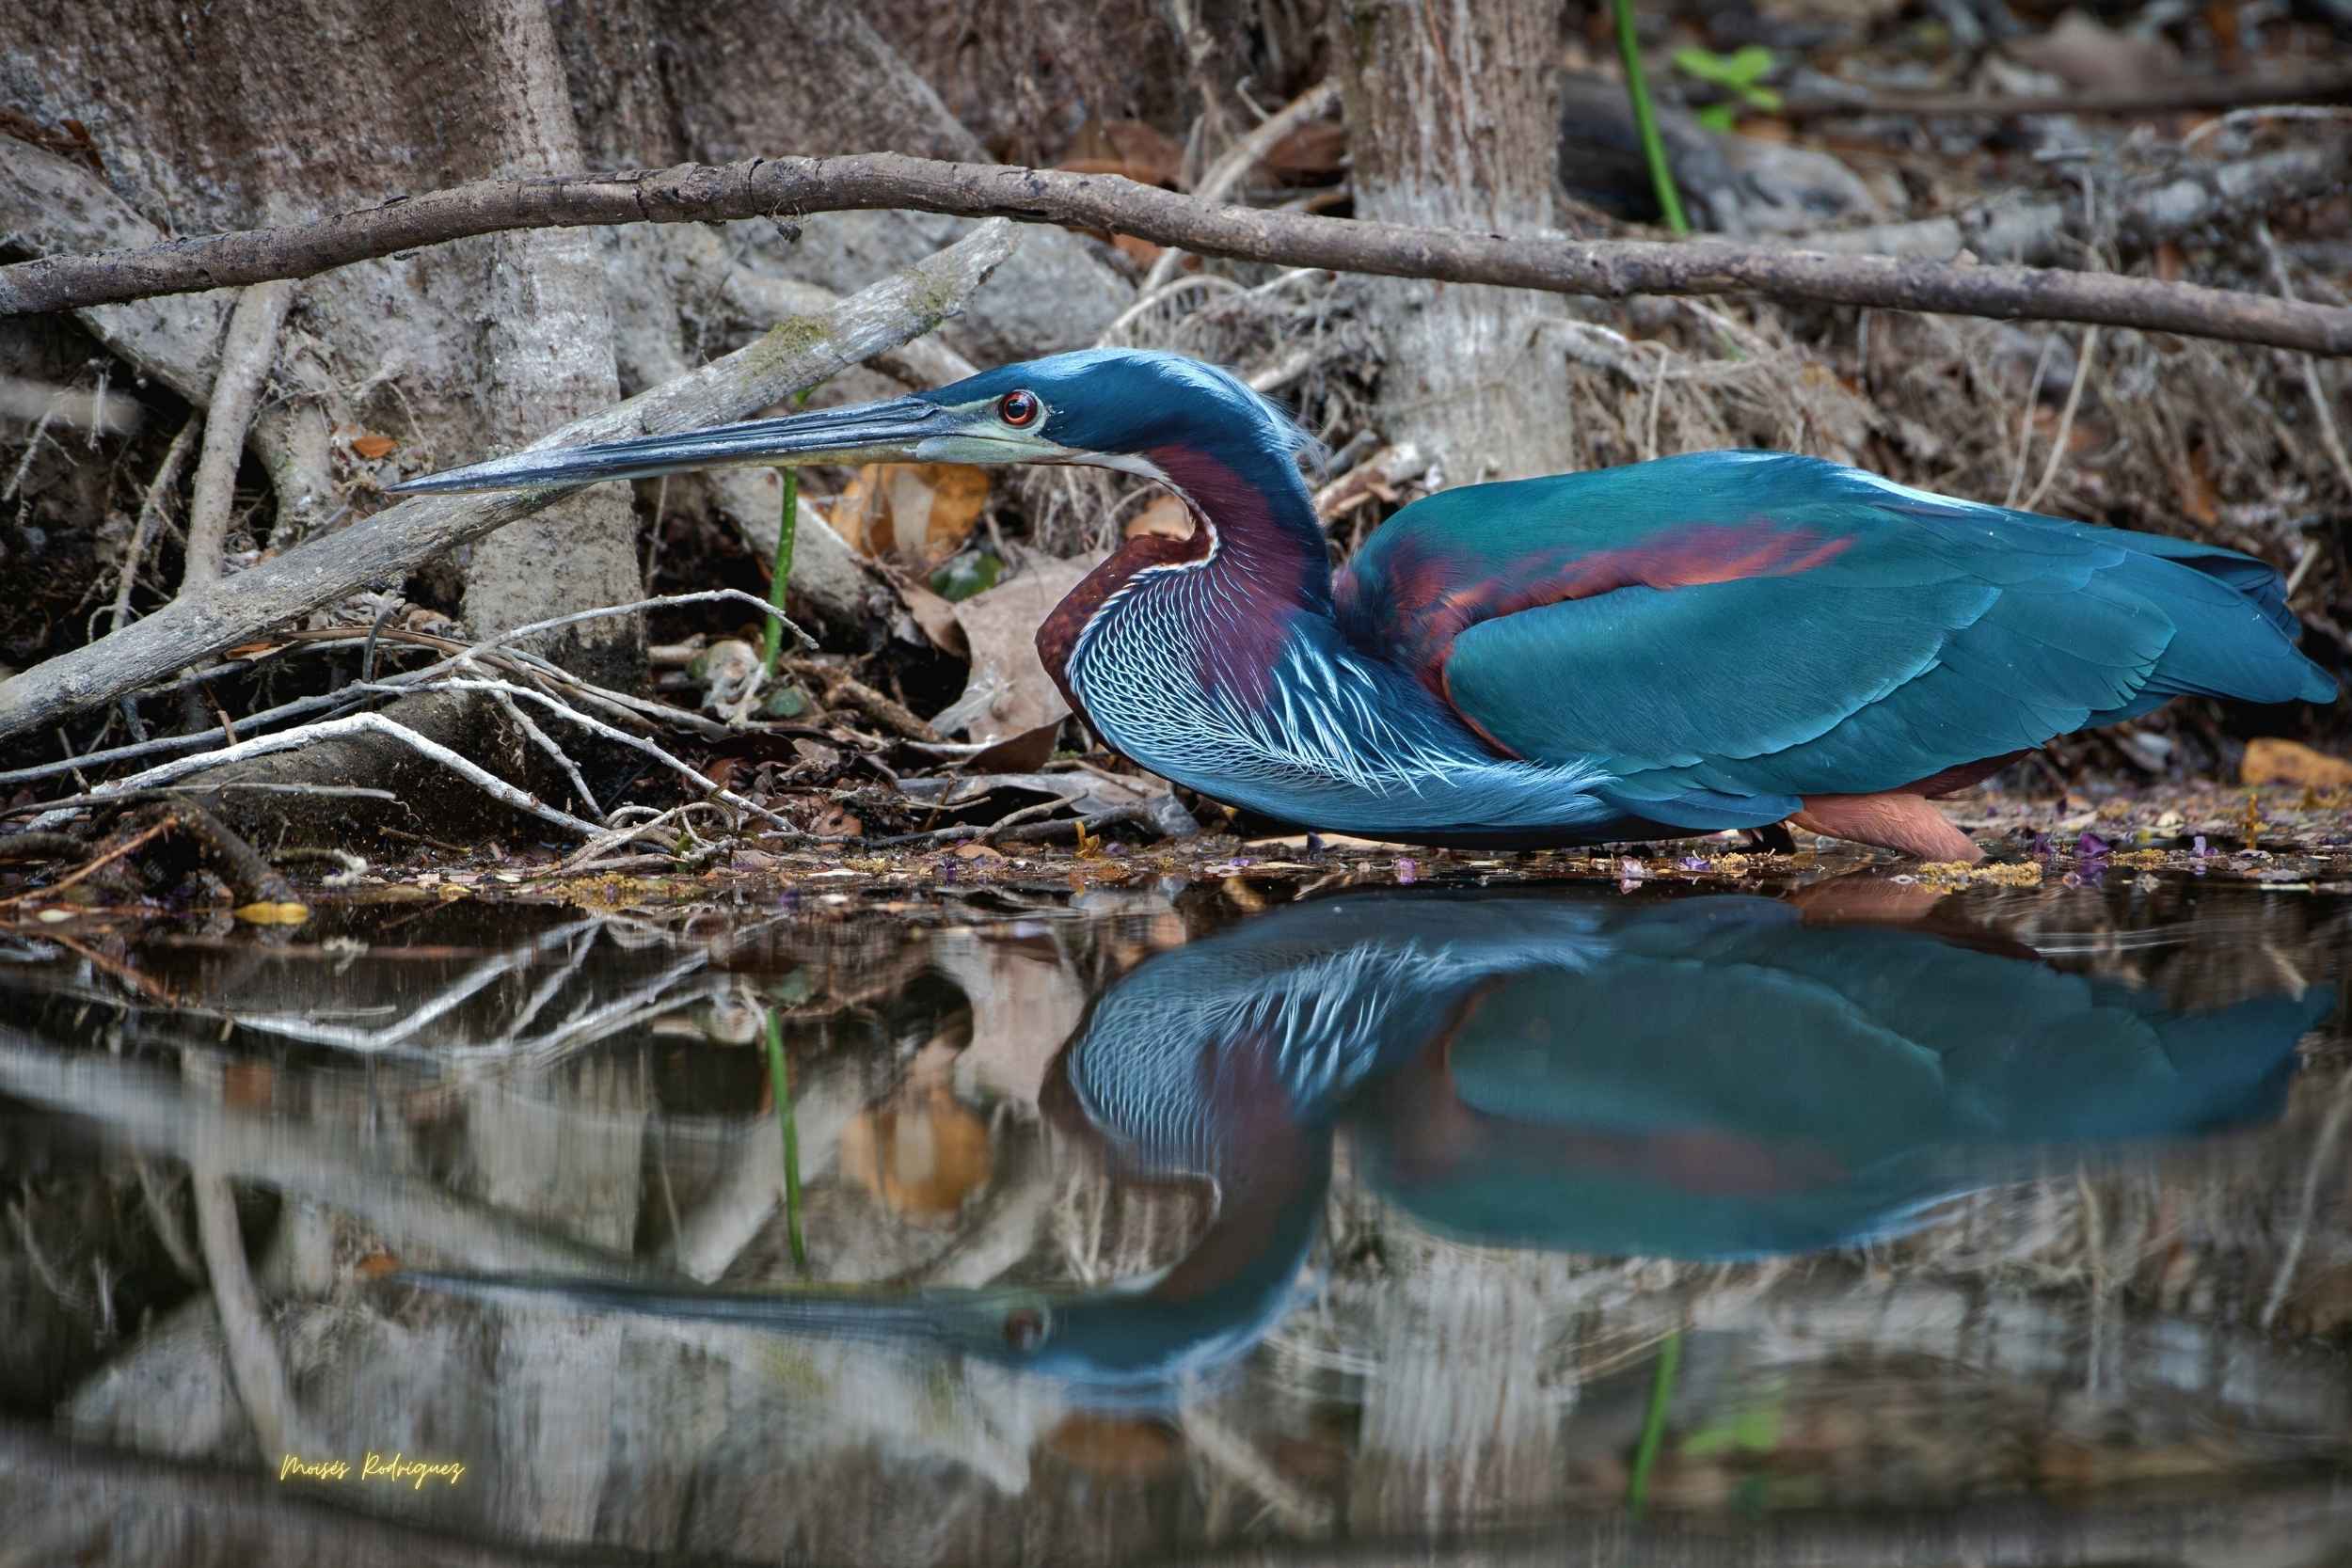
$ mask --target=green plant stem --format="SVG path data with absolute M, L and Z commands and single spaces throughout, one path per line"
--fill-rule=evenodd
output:
M 1617 40 L 1641 146 L 1667 227 L 1677 236 L 1688 235 L 1690 229 L 1659 131 L 1643 65 L 1635 25 L 1632 0 L 1613 0 Z
M 1662 1343 L 1654 1374 L 1653 1386 L 1628 1487 L 1628 1512 L 1637 1516 L 1645 1511 L 1650 1476 L 1662 1444 L 1667 1412 L 1678 1369 L 1680 1347 L 1680 1330 L 1670 1332 Z
M 765 674 L 772 679 L 779 662 L 782 640 L 782 620 L 793 556 L 797 521 L 798 468 L 781 467 L 781 499 L 779 534 L 769 587 L 769 601 L 779 613 L 767 619 L 764 640 L 763 667 Z M 804 408 L 813 388 L 799 392 L 793 400 L 795 409 Z
M 789 1250 L 796 1267 L 804 1270 L 808 1264 L 803 1225 L 799 1154 L 794 1106 L 791 1091 L 788 1063 L 783 1047 L 781 1015 L 771 1007 L 766 1015 L 766 1043 L 773 1094 L 781 1130 L 784 1188 Z

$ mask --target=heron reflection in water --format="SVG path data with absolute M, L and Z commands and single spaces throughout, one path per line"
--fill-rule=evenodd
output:
M 897 1294 L 700 1289 L 669 1283 L 410 1273 L 409 1281 L 468 1294 L 915 1345 L 1023 1368 L 1109 1399 L 1137 1398 L 1239 1360 L 1292 1306 L 1320 1231 L 1335 1138 L 1350 1137 L 1359 1179 L 1430 1230 L 1484 1244 L 1581 1253 L 1728 1259 L 1814 1251 L 1900 1231 L 1939 1200 L 2026 1176 L 2051 1150 L 2185 1138 L 2274 1119 L 2282 1107 L 2297 1039 L 2334 1005 L 2330 987 L 2185 1012 L 2128 983 L 2060 972 L 2023 946 L 1975 929 L 1818 922 L 1787 903 L 1735 895 L 1638 902 L 1518 893 L 1349 895 L 1281 910 L 1150 959 L 1101 993 L 1056 1061 L 1042 1099 L 1057 1123 L 1102 1145 L 1115 1177 L 1210 1183 L 1216 1212 L 1198 1244 L 1169 1270 L 1088 1292 L 992 1288 Z

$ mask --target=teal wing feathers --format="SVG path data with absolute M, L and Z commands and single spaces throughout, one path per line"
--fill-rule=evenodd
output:
M 1816 459 L 1774 453 L 1702 453 L 1596 473 L 1447 491 L 1406 510 L 1377 532 L 1341 578 L 1337 594 L 1343 631 L 1410 670 L 1500 750 L 1546 762 L 1594 758 L 1616 777 L 1609 793 L 1629 814 L 1689 827 L 1739 826 L 1807 795 L 1890 790 L 2145 712 L 2180 694 L 2204 694 L 2264 702 L 2331 700 L 2335 683 L 2294 648 L 2296 627 L 2273 570 L 2236 552 L 1931 496 Z

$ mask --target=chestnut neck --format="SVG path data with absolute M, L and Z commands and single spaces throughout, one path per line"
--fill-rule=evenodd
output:
M 1147 568 L 1198 563 L 1248 606 L 1248 612 L 1274 621 L 1299 614 L 1332 616 L 1332 581 L 1325 538 L 1303 480 L 1291 457 L 1245 439 L 1210 447 L 1162 447 L 1139 453 L 1157 467 L 1194 513 L 1194 531 L 1184 539 L 1146 532 L 1128 539 L 1077 584 L 1048 615 L 1036 635 L 1041 660 L 1074 708 L 1085 711 L 1068 681 L 1068 663 L 1079 636 L 1100 607 Z

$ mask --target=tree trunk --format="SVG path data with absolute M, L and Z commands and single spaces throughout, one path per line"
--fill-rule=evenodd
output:
M 354 0 L 275 0 L 192 10 L 153 0 L 29 0 L 18 9 L 20 38 L 40 41 L 8 55 L 9 105 L 42 124 L 77 119 L 87 127 L 112 189 L 137 214 L 170 234 L 316 217 L 406 188 L 577 163 L 578 138 L 541 0 L 504 0 L 487 8 L 449 0 L 389 8 Z M 434 461 L 453 461 L 515 446 L 616 394 L 602 274 L 585 235 L 538 234 L 487 239 L 342 269 L 305 284 L 294 319 L 318 353 L 281 356 L 276 400 L 391 436 Z M 634 518 L 622 497 L 595 491 L 552 509 L 527 533 L 484 546 L 469 566 L 465 607 L 485 631 L 635 595 Z M 596 622 L 554 652 L 605 679 L 628 673 L 638 634 L 629 621 Z M 221 309 L 209 295 L 147 308 L 183 315 L 199 333 Z M 280 526 L 333 514 L 311 498 L 280 493 Z M 264 427 L 255 436 L 283 487 L 285 432 Z M 371 499 L 348 473 L 329 478 L 363 511 Z
M 1550 230 L 1554 221 L 1558 9 L 1543 0 L 1341 0 L 1331 14 L 1353 158 L 1355 210 L 1360 218 L 1526 235 Z M 1571 419 L 1565 369 L 1539 324 L 1564 311 L 1559 301 L 1517 291 L 1400 280 L 1376 283 L 1369 294 L 1387 355 L 1378 393 L 1382 424 L 1391 440 L 1416 442 L 1437 466 L 1433 485 L 1549 473 L 1572 465 Z

